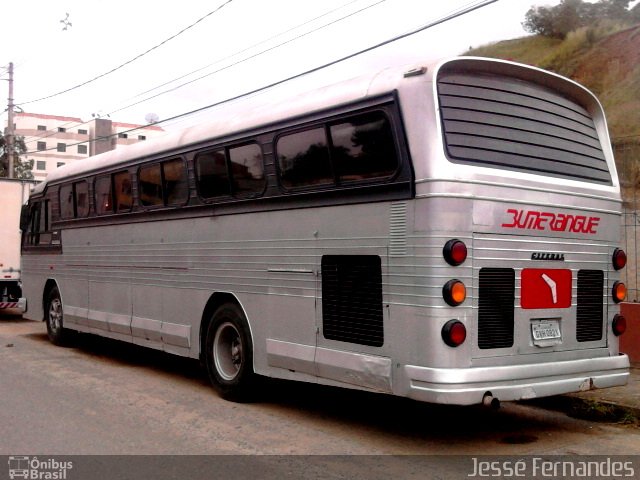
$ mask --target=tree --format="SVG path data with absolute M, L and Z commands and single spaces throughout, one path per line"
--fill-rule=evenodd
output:
M 17 158 L 14 167 L 14 178 L 26 180 L 33 180 L 34 178 L 33 171 L 34 161 L 33 159 L 29 159 L 23 162 L 20 158 Z
M 553 7 L 532 7 L 525 15 L 525 20 L 522 24 L 525 31 L 549 37 L 564 39 L 570 32 L 582 27 L 593 25 L 602 20 L 611 20 L 631 23 L 638 20 L 638 4 L 630 11 L 628 10 L 630 0 L 601 0 L 595 4 L 581 0 L 562 0 L 559 4 Z
M 34 161 L 33 160 L 21 161 L 20 156 L 25 154 L 27 150 L 24 140 L 24 137 L 16 136 L 14 139 L 14 150 L 15 154 L 14 159 L 14 178 L 33 179 L 32 169 Z M 8 177 L 8 158 L 6 146 L 6 138 L 4 135 L 0 135 L 0 177 Z
M 640 22 L 640 3 L 637 3 L 631 10 L 630 12 L 631 20 L 635 23 L 636 23 Z

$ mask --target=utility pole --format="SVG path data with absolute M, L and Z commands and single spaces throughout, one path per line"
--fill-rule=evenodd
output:
M 8 115 L 8 125 L 5 139 L 8 164 L 8 178 L 13 178 L 14 174 L 14 152 L 15 154 L 14 143 L 15 138 L 14 131 L 14 120 L 13 116 L 14 112 L 13 93 L 13 63 L 11 62 L 8 70 L 9 78 Z

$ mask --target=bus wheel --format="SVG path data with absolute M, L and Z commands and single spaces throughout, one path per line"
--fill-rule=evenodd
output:
M 63 326 L 63 311 L 61 299 L 59 291 L 57 287 L 54 287 L 48 294 L 45 312 L 46 317 L 45 318 L 49 340 L 56 345 L 64 345 L 68 339 L 69 333 Z
M 224 304 L 216 310 L 208 327 L 206 339 L 206 365 L 209 378 L 214 387 L 218 390 L 223 398 L 235 401 L 244 401 L 248 400 L 255 382 L 255 374 L 253 370 L 253 356 L 251 340 L 246 320 L 240 308 L 234 304 Z

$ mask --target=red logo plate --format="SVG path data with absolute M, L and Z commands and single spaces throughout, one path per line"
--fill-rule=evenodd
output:
M 567 308 L 571 307 L 572 275 L 571 270 L 565 269 L 524 269 L 521 274 L 521 307 L 524 309 L 538 309 Z

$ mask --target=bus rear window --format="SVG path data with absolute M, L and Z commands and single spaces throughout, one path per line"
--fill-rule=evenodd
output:
M 448 157 L 454 162 L 611 185 L 611 178 L 596 128 L 589 112 L 575 100 L 536 83 L 501 75 L 493 75 L 468 71 L 443 70 L 438 77 L 438 95 L 445 144 Z

